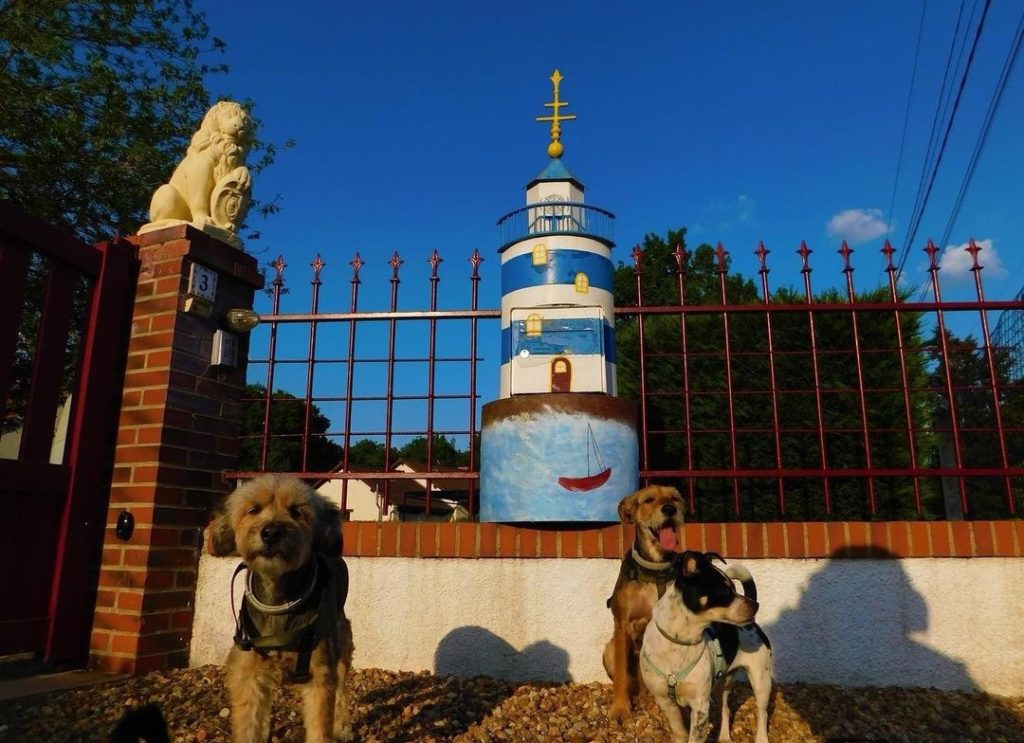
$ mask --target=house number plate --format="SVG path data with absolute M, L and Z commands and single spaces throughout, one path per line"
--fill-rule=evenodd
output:
M 187 293 L 205 300 L 210 303 L 214 302 L 216 295 L 218 276 L 217 272 L 199 264 L 193 262 L 191 268 Z

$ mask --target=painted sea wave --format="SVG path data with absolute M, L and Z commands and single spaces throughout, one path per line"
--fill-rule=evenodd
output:
M 635 429 L 621 422 L 579 414 L 549 412 L 541 415 L 518 415 L 489 424 L 484 429 L 481 444 L 481 480 L 480 489 L 481 519 L 485 521 L 592 521 L 613 522 L 618 520 L 617 505 L 621 498 L 637 488 L 637 442 Z M 593 447 L 588 447 L 588 423 L 604 466 L 612 468 L 610 478 L 598 488 L 582 492 L 571 492 L 557 482 L 560 477 L 582 477 L 600 471 Z M 588 473 L 588 448 L 590 456 Z

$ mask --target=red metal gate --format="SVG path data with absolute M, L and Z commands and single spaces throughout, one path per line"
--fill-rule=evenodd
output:
M 0 519 L 7 533 L 0 546 L 0 656 L 28 652 L 48 662 L 73 662 L 84 657 L 87 647 L 112 466 L 113 450 L 138 262 L 135 247 L 120 239 L 90 247 L 0 200 L 0 401 L 4 413 L 0 433 Z

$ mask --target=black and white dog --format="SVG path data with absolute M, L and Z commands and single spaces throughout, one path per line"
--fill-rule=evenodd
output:
M 704 743 L 711 730 L 709 709 L 712 690 L 719 690 L 722 715 L 719 742 L 731 741 L 728 700 L 735 673 L 742 669 L 750 681 L 756 703 L 756 743 L 768 743 L 767 712 L 772 684 L 772 651 L 767 637 L 753 621 L 758 608 L 755 585 L 748 571 L 739 565 L 722 570 L 712 564 L 713 559 L 724 561 L 718 554 L 687 551 L 677 557 L 677 576 L 657 603 L 643 638 L 640 666 L 643 681 L 668 719 L 674 743 Z M 682 705 L 691 708 L 688 738 L 681 710 Z M 733 580 L 742 582 L 744 595 L 737 594 Z

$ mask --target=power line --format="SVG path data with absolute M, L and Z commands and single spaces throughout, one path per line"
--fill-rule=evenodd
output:
M 934 149 L 940 122 L 946 119 L 946 112 L 949 101 L 952 96 L 952 84 L 947 85 L 950 80 L 950 73 L 953 68 L 953 60 L 955 55 L 958 59 L 956 69 L 960 68 L 959 60 L 963 55 L 967 37 L 965 33 L 959 56 L 954 54 L 960 34 L 960 29 L 965 6 L 965 0 L 961 0 L 956 23 L 950 44 L 936 105 L 917 190 L 908 225 L 913 222 L 920 208 L 928 173 L 933 166 Z
M 909 253 L 910 244 L 912 245 L 928 202 L 956 116 L 969 75 L 991 2 L 991 0 L 986 0 L 975 34 L 974 38 L 942 140 L 939 146 L 935 163 L 931 173 L 923 199 L 912 228 L 907 237 L 897 269 L 897 278 L 902 272 Z
M 909 116 L 920 56 L 920 49 L 927 6 L 927 0 L 923 0 L 916 45 L 912 72 L 899 148 L 895 175 L 890 204 L 887 214 L 887 222 L 891 229 L 895 199 L 901 171 L 905 144 L 909 120 Z
M 1024 36 L 1024 12 L 1021 19 L 996 86 L 995 91 L 984 120 L 979 138 L 972 153 L 969 164 L 942 237 L 942 246 L 947 243 L 967 192 L 969 188 L 976 168 L 990 132 L 993 121 L 1000 104 L 1014 66 L 1019 54 Z

